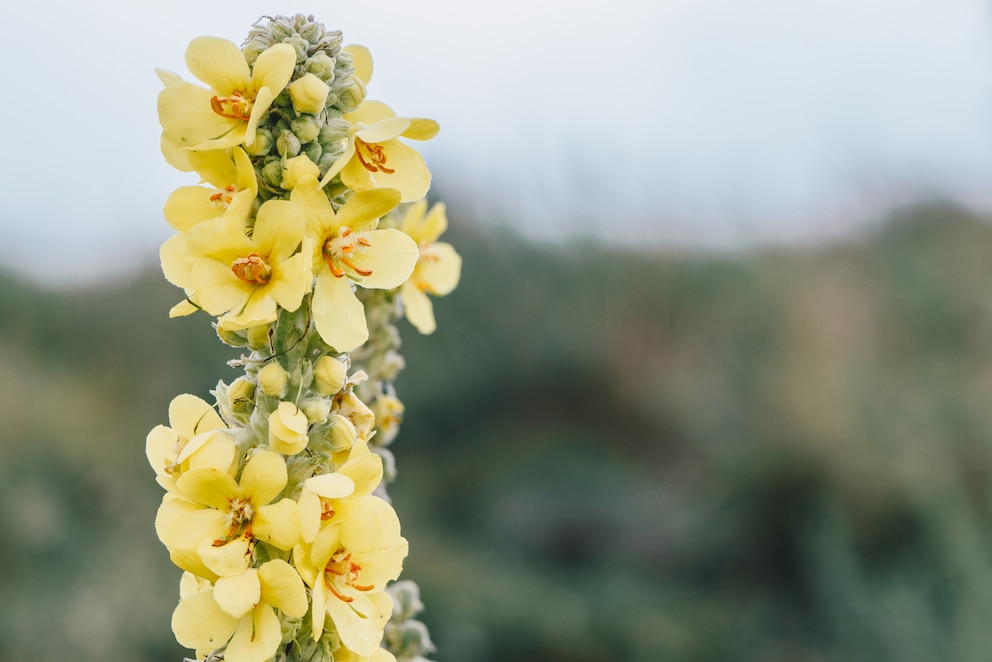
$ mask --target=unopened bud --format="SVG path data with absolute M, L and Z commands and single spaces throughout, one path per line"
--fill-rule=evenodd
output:
M 288 190 L 292 190 L 301 179 L 306 176 L 313 176 L 319 178 L 320 174 L 319 167 L 307 156 L 302 154 L 286 160 L 283 166 L 282 187 Z
M 316 141 L 312 141 L 312 142 L 305 144 L 302 149 L 301 156 L 304 155 L 308 157 L 315 164 L 319 162 L 320 158 L 323 153 L 323 149 L 320 143 Z
M 258 325 L 250 327 L 246 330 L 246 334 L 248 345 L 251 349 L 256 350 L 268 348 L 270 325 Z
M 262 169 L 262 178 L 266 183 L 272 187 L 281 187 L 282 181 L 282 174 L 283 168 L 280 158 L 274 157 L 266 161 Z
M 294 404 L 290 402 L 281 402 L 276 410 L 269 415 L 269 445 L 274 451 L 287 455 L 295 454 L 301 451 L 306 447 L 308 440 L 307 432 L 308 422 L 306 415 Z
M 310 423 L 319 423 L 327 420 L 331 410 L 331 403 L 329 399 L 323 398 L 312 398 L 302 402 L 300 407 Z
M 248 413 L 252 410 L 253 406 L 255 384 L 249 379 L 245 377 L 238 377 L 227 389 L 227 399 L 230 410 L 236 413 Z
M 259 387 L 267 395 L 280 398 L 285 394 L 288 381 L 288 373 L 279 363 L 272 361 L 259 370 L 257 375 Z
M 351 421 L 340 415 L 336 414 L 331 417 L 331 426 L 327 436 L 327 440 L 330 445 L 332 450 L 336 452 L 343 451 L 350 449 L 354 443 L 356 438 L 356 434 L 355 429 Z
M 293 132 L 304 144 L 316 140 L 319 135 L 321 126 L 316 117 L 310 114 L 303 114 L 291 120 L 290 127 Z
M 338 105 L 344 109 L 350 109 L 357 108 L 366 97 L 366 88 L 364 83 L 358 77 L 353 77 L 354 84 L 346 89 L 340 91 L 338 95 Z
M 290 130 L 283 130 L 279 135 L 276 141 L 277 152 L 284 158 L 289 158 L 299 154 L 302 146 L 300 139 Z
M 319 51 L 306 60 L 305 68 L 308 72 L 317 76 L 324 82 L 329 84 L 333 80 L 336 61 L 324 51 Z
M 347 368 L 345 364 L 338 360 L 330 356 L 325 355 L 318 360 L 314 367 L 314 384 L 317 391 L 324 395 L 330 395 L 338 393 L 342 388 L 346 380 L 347 372 Z
M 264 128 L 258 128 L 256 132 L 254 140 L 250 146 L 245 146 L 246 152 L 252 156 L 260 156 L 268 154 L 271 150 L 275 142 L 272 132 L 268 129 Z
M 307 40 L 298 34 L 294 34 L 283 42 L 288 43 L 293 46 L 296 51 L 296 57 L 297 61 L 301 61 L 305 60 L 307 56 L 307 52 L 309 48 L 309 44 Z
M 288 89 L 294 109 L 299 113 L 310 113 L 315 114 L 323 110 L 330 90 L 328 84 L 312 73 L 307 73 L 289 85 Z

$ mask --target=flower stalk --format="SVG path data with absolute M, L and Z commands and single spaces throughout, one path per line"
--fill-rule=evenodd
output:
M 456 286 L 462 263 L 453 248 L 437 240 L 447 225 L 442 204 L 426 211 L 431 172 L 408 140 L 428 140 L 438 132 L 433 120 L 398 117 L 387 105 L 366 99 L 373 68 L 367 48 L 343 45 L 341 35 L 302 15 L 264 19 L 252 27 L 243 47 L 215 37 L 195 38 L 186 51 L 186 65 L 202 85 L 162 70 L 158 108 L 163 156 L 172 167 L 198 175 L 201 183 L 177 189 L 165 203 L 165 217 L 175 232 L 159 252 L 165 277 L 186 293 L 170 316 L 208 312 L 222 341 L 244 351 L 232 364 L 245 372 L 230 383 L 218 382 L 212 404 L 188 393 L 177 396 L 169 407 L 169 425 L 158 425 L 145 440 L 148 458 L 165 493 L 154 524 L 158 535 L 183 574 L 172 626 L 178 642 L 196 651 L 196 659 L 234 662 L 364 660 L 376 662 L 421 660 L 434 649 L 425 627 L 413 617 L 423 608 L 414 582 L 396 582 L 409 546 L 385 490 L 396 469 L 388 446 L 397 435 L 404 409 L 392 383 L 403 367 L 397 323 L 404 313 L 422 334 L 435 330 L 431 296 L 444 296 Z

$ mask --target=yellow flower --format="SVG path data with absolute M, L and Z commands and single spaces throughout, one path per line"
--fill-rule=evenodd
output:
M 348 510 L 344 500 L 354 497 L 362 497 L 371 494 L 382 481 L 383 473 L 383 465 L 380 456 L 370 451 L 366 442 L 357 439 L 352 447 L 347 460 L 339 466 L 335 472 L 311 477 L 305 481 L 298 501 L 299 509 L 301 540 L 307 543 L 313 543 L 322 524 L 333 522 L 335 517 Z
M 352 351 L 366 341 L 368 332 L 364 309 L 353 290 L 353 283 L 365 288 L 390 289 L 399 286 L 412 273 L 418 254 L 416 243 L 397 229 L 375 230 L 379 218 L 399 203 L 399 193 L 391 188 L 357 192 L 336 213 L 315 177 L 304 177 L 293 190 L 290 199 L 304 212 L 308 238 L 313 242 L 316 277 L 312 302 L 312 310 L 315 326 L 323 340 L 340 352 Z
M 429 334 L 436 329 L 433 307 L 428 295 L 443 296 L 451 292 L 459 283 L 461 268 L 461 257 L 451 245 L 437 240 L 447 227 L 444 203 L 436 203 L 426 215 L 427 204 L 425 200 L 420 200 L 410 207 L 400 225 L 400 229 L 416 241 L 419 249 L 419 257 L 412 276 L 402 285 L 401 290 L 406 318 L 422 333 Z
M 163 131 L 163 152 L 171 164 L 174 160 L 167 145 L 196 150 L 224 149 L 244 144 L 249 148 L 253 143 L 260 118 L 270 107 L 274 99 L 288 84 L 296 64 L 296 51 L 290 44 L 276 44 L 259 55 L 252 68 L 241 51 L 233 42 L 213 37 L 199 37 L 190 43 L 185 57 L 188 68 L 196 77 L 208 85 L 210 90 L 172 77 L 158 96 L 158 112 Z
M 402 422 L 405 408 L 402 402 L 396 397 L 389 395 L 382 395 L 375 400 L 371 409 L 374 415 L 375 427 L 377 434 L 376 443 L 383 446 L 391 443 L 399 432 L 399 428 Z
M 330 617 L 344 646 L 358 655 L 368 656 L 374 653 L 382 638 L 384 626 L 392 613 L 392 599 L 383 590 L 387 582 L 398 577 L 408 548 L 407 541 L 401 537 L 399 520 L 390 505 L 377 496 L 363 496 L 349 499 L 346 510 L 335 515 L 333 523 L 322 528 L 311 545 L 302 544 L 294 548 L 293 557 L 301 576 L 312 589 L 312 629 L 315 640 L 321 636 L 326 616 Z
M 440 128 L 434 120 L 415 118 L 400 118 L 384 103 L 366 100 L 356 111 L 344 115 L 343 119 L 351 122 L 346 149 L 329 169 L 322 180 L 323 185 L 339 173 L 343 184 L 357 192 L 377 188 L 395 188 L 401 192 L 401 202 L 412 202 L 425 196 L 430 186 L 431 175 L 421 155 L 401 141 L 400 137 L 416 140 L 427 140 L 434 137 Z
M 283 200 L 269 200 L 260 207 L 251 238 L 246 235 L 243 220 L 232 214 L 197 225 L 189 235 L 188 253 L 193 258 L 188 283 L 194 301 L 212 315 L 223 315 L 219 322 L 227 329 L 236 330 L 268 323 L 276 319 L 279 306 L 290 311 L 296 310 L 310 286 L 312 252 L 307 243 L 299 253 L 295 252 L 303 239 L 305 225 L 302 215 L 293 203 Z M 178 271 L 181 255 L 166 254 L 163 247 L 162 258 L 165 271 L 167 259 L 171 267 Z
M 242 214 L 249 213 L 258 191 L 255 171 L 247 154 L 240 148 L 234 148 L 230 156 L 224 151 L 203 152 L 196 155 L 197 171 L 211 187 L 197 186 L 185 186 L 175 190 L 167 199 L 164 210 L 165 218 L 173 228 L 181 232 L 189 232 L 197 223 L 224 215 L 229 206 L 235 205 L 246 208 Z
M 298 573 L 285 561 L 277 559 L 268 561 L 256 569 L 250 568 L 237 575 L 218 579 L 214 585 L 185 595 L 173 613 L 172 627 L 179 644 L 202 651 L 212 651 L 225 646 L 224 659 L 228 662 L 265 662 L 272 658 L 282 640 L 281 622 L 275 608 L 292 618 L 302 618 L 305 614 L 308 606 L 305 588 Z M 188 590 L 194 588 L 188 583 Z
M 176 480 L 187 470 L 200 467 L 211 467 L 227 472 L 235 460 L 235 445 L 229 434 L 219 431 L 228 429 L 225 423 L 209 404 L 197 397 L 189 394 L 183 394 L 174 398 L 169 407 L 169 426 L 158 425 L 148 434 L 146 440 L 146 454 L 150 464 L 156 472 L 156 481 L 169 492 L 176 492 Z
M 239 482 L 225 472 L 211 468 L 190 469 L 176 482 L 177 496 L 166 494 L 156 519 L 156 529 L 160 538 L 169 550 L 174 563 L 183 569 L 210 579 L 241 574 L 250 564 L 251 553 L 257 541 L 262 541 L 284 550 L 290 550 L 299 541 L 299 522 L 296 502 L 287 498 L 271 503 L 286 486 L 288 477 L 285 462 L 279 454 L 271 451 L 262 451 L 253 455 L 244 468 Z

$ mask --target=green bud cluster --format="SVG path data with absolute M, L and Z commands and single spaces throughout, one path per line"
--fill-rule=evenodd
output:
M 341 119 L 343 114 L 354 111 L 365 98 L 365 85 L 356 75 L 352 56 L 342 49 L 342 32 L 328 30 L 311 16 L 298 14 L 292 17 L 280 16 L 264 18 L 253 26 L 242 48 L 249 65 L 253 65 L 258 56 L 273 45 L 283 43 L 291 44 L 296 51 L 296 67 L 292 79 L 297 80 L 309 75 L 316 77 L 327 89 L 326 98 L 320 108 L 307 107 L 305 111 L 300 110 L 300 101 L 295 104 L 289 88 L 283 90 L 275 99 L 270 110 L 260 122 L 254 143 L 248 150 L 256 169 L 262 201 L 274 197 L 284 197 L 282 166 L 287 159 L 304 154 L 316 165 L 322 176 L 343 152 L 349 123 Z
M 414 617 L 424 610 L 424 606 L 420 599 L 418 586 L 413 581 L 403 580 L 395 583 L 386 589 L 394 601 L 393 614 L 385 629 L 384 638 L 386 647 L 394 654 L 398 662 L 416 662 L 424 660 L 424 656 L 436 650 L 425 625 Z

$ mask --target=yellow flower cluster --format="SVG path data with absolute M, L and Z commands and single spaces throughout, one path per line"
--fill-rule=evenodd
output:
M 402 364 L 394 322 L 402 312 L 422 334 L 435 331 L 431 299 L 452 292 L 460 277 L 461 259 L 450 245 L 437 240 L 447 227 L 444 205 L 426 206 L 431 175 L 420 155 L 403 140 L 430 140 L 439 128 L 432 120 L 399 117 L 385 104 L 364 99 L 372 72 L 372 58 L 363 46 L 340 47 L 340 33 L 327 31 L 309 17 L 275 17 L 256 27 L 243 47 L 215 37 L 195 38 L 186 51 L 186 65 L 203 86 L 160 70 L 163 87 L 158 102 L 162 151 L 169 165 L 198 175 L 201 183 L 176 189 L 165 202 L 165 218 L 176 232 L 159 251 L 165 278 L 185 291 L 185 299 L 170 311 L 173 316 L 204 310 L 215 318 L 221 339 L 248 352 L 237 362 L 246 372 L 230 384 L 218 383 L 215 406 L 191 394 L 176 396 L 169 409 L 169 425 L 153 428 L 146 440 L 147 457 L 165 491 L 155 527 L 173 562 L 185 571 L 172 624 L 177 640 L 203 659 L 221 654 L 229 662 L 308 659 L 394 660 L 393 654 L 380 646 L 394 605 L 386 584 L 398 578 L 407 549 L 397 516 L 385 497 L 384 484 L 394 472 L 388 445 L 395 436 L 404 411 L 391 383 Z M 432 650 L 428 638 L 419 652 Z

